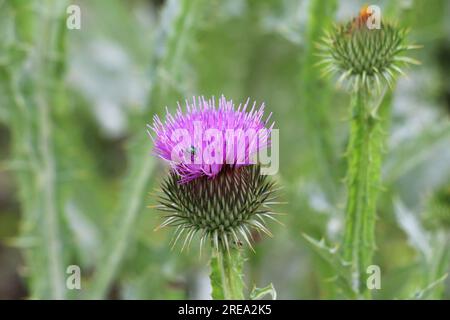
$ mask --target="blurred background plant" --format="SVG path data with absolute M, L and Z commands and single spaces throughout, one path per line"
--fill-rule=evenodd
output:
M 354 0 L 329 1 L 309 0 L 89 0 L 66 1 L 52 0 L 0 0 L 0 298 L 103 298 L 142 299 L 207 298 L 209 294 L 208 272 L 195 249 L 183 253 L 169 250 L 170 231 L 153 231 L 160 221 L 157 212 L 145 207 L 155 201 L 148 195 L 164 175 L 165 167 L 150 156 L 152 145 L 145 132 L 145 125 L 155 113 L 162 115 L 165 105 L 173 109 L 177 102 L 196 95 L 232 97 L 236 101 L 253 99 L 266 104 L 280 130 L 280 171 L 276 178 L 284 187 L 284 226 L 274 226 L 275 239 L 256 243 L 256 254 L 248 252 L 246 283 L 261 286 L 273 282 L 280 299 L 345 298 L 345 272 L 327 248 L 317 252 L 302 235 L 307 234 L 316 239 L 325 238 L 331 247 L 341 241 L 344 214 L 346 161 L 343 155 L 348 138 L 347 117 L 348 97 L 344 91 L 329 84 L 316 68 L 315 44 L 320 40 L 323 30 L 333 22 L 351 19 L 365 3 Z M 388 143 L 383 170 L 383 191 L 378 202 L 375 261 L 382 271 L 381 289 L 373 293 L 373 298 L 450 298 L 450 282 L 445 278 L 449 260 L 448 221 L 449 217 L 448 188 L 450 177 L 450 3 L 445 0 L 376 1 L 383 13 L 411 30 L 410 39 L 425 46 L 414 57 L 423 62 L 398 81 L 392 101 Z M 81 30 L 67 30 L 66 25 L 68 4 L 80 5 L 82 21 Z M 75 264 L 81 267 L 82 290 L 66 289 L 67 267 Z

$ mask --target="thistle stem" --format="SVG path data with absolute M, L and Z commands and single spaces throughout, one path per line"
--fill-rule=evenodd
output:
M 0 5 L 1 9 L 11 13 L 11 25 L 15 30 L 12 47 L 27 48 L 20 57 L 11 61 L 7 58 L 0 68 L 3 83 L 8 101 L 7 105 L 11 105 L 9 112 L 13 144 L 13 158 L 22 164 L 15 172 L 22 209 L 21 224 L 21 239 L 33 239 L 33 245 L 28 246 L 24 252 L 27 267 L 28 293 L 31 298 L 40 299 L 63 299 L 67 297 L 64 272 L 66 265 L 65 256 L 62 249 L 64 241 L 63 232 L 64 226 L 61 208 L 63 201 L 59 186 L 60 178 L 60 160 L 57 152 L 60 148 L 59 139 L 54 139 L 55 128 L 54 121 L 56 113 L 65 107 L 64 96 L 65 30 L 65 1 L 47 1 L 39 5 L 39 11 L 34 2 L 13 1 Z
M 243 259 L 240 250 L 231 248 L 229 253 L 224 250 L 219 250 L 215 252 L 211 260 L 211 275 L 210 275 L 212 290 L 212 296 L 214 300 L 240 300 L 244 299 L 243 289 L 244 285 L 242 277 L 242 273 Z
M 348 192 L 343 250 L 344 259 L 351 264 L 352 276 L 352 286 L 355 292 L 362 298 L 370 298 L 371 294 L 366 285 L 367 267 L 372 264 L 372 259 L 375 248 L 375 232 L 376 204 L 379 188 L 383 137 L 380 117 L 372 112 L 378 108 L 371 108 L 369 92 L 360 88 L 352 93 L 352 111 L 350 139 L 347 153 L 348 159 L 347 188 Z

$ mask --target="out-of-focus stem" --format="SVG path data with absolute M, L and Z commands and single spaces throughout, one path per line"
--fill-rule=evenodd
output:
M 145 195 L 155 167 L 155 160 L 150 154 L 151 146 L 144 125 L 136 133 L 136 137 L 129 149 L 130 161 L 130 168 L 125 180 L 117 215 L 118 219 L 117 226 L 111 234 L 103 251 L 94 276 L 92 286 L 89 293 L 90 298 L 99 299 L 104 298 L 118 271 L 127 249 L 133 240 L 135 227 L 137 227 L 138 215 L 144 204 Z M 169 82 L 164 80 L 164 77 L 171 76 L 175 77 L 174 70 L 184 52 L 186 46 L 190 39 L 188 33 L 199 11 L 199 7 L 202 0 L 171 0 L 166 3 L 162 16 L 154 47 L 155 53 L 151 68 L 151 83 L 149 103 L 149 109 L 153 111 L 160 108 L 162 101 L 161 97 L 166 96 L 169 91 Z M 147 119 L 151 119 L 150 113 Z
M 65 265 L 62 249 L 62 225 L 58 203 L 59 198 L 57 161 L 54 146 L 52 115 L 53 108 L 64 107 L 58 105 L 63 72 L 56 72 L 64 62 L 64 48 L 60 45 L 64 43 L 65 33 L 59 18 L 65 14 L 65 1 L 47 1 L 40 4 L 38 12 L 41 16 L 35 18 L 35 2 L 13 1 L 1 10 L 9 9 L 14 12 L 15 45 L 24 48 L 24 57 L 9 65 L 5 65 L 2 71 L 7 83 L 8 96 L 11 100 L 11 125 L 13 136 L 13 158 L 22 165 L 15 173 L 18 182 L 23 213 L 21 237 L 33 239 L 33 244 L 25 249 L 26 264 L 31 297 L 45 299 L 64 299 L 66 292 L 64 274 Z M 52 52 L 52 57 L 48 56 L 47 51 Z
M 312 161 L 318 167 L 316 181 L 320 183 L 320 186 L 330 203 L 336 203 L 337 170 L 333 167 L 337 162 L 335 158 L 332 138 L 331 127 L 328 119 L 332 91 L 330 86 L 325 80 L 320 77 L 316 64 L 319 60 L 317 56 L 316 48 L 315 44 L 325 29 L 332 23 L 337 7 L 337 0 L 331 0 L 323 1 L 319 0 L 310 0 L 308 10 L 308 22 L 305 37 L 305 50 L 301 57 L 301 70 L 299 80 L 299 98 L 302 103 L 303 110 L 302 115 L 303 124 L 305 128 L 306 139 L 309 143 L 311 149 Z M 336 298 L 335 285 L 331 282 L 321 281 L 321 291 L 327 294 L 326 298 Z M 323 277 L 333 273 L 327 265 L 320 262 L 319 272 Z
M 332 139 L 333 135 L 330 131 L 330 125 L 328 117 L 332 91 L 330 87 L 324 79 L 320 77 L 316 64 L 319 60 L 316 50 L 316 42 L 320 37 L 324 30 L 332 23 L 335 12 L 337 8 L 337 0 L 331 0 L 325 1 L 317 0 L 312 0 L 309 4 L 308 24 L 305 42 L 305 51 L 302 55 L 300 79 L 300 97 L 303 106 L 304 126 L 309 129 L 304 131 L 311 134 L 306 139 L 311 142 L 312 155 L 314 163 L 318 165 L 319 181 L 323 181 L 321 186 L 325 192 L 330 202 L 334 202 L 335 198 L 336 176 L 337 171 L 333 166 L 335 162 Z

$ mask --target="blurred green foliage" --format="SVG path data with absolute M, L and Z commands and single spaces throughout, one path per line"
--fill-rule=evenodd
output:
M 325 28 L 333 22 L 348 19 L 357 14 L 364 1 L 352 0 L 173 0 L 159 1 L 81 0 L 73 1 L 45 0 L 0 0 L 0 298 L 101 298 L 146 299 L 203 298 L 208 296 L 206 263 L 196 249 L 182 253 L 168 250 L 171 230 L 152 231 L 159 221 L 158 213 L 146 207 L 156 201 L 150 194 L 168 169 L 151 156 L 152 145 L 145 128 L 155 114 L 163 115 L 165 105 L 171 109 L 193 95 L 225 96 L 239 102 L 250 98 L 266 104 L 280 130 L 280 173 L 275 177 L 283 187 L 283 199 L 289 203 L 282 207 L 284 226 L 273 225 L 274 239 L 261 239 L 256 245 L 256 254 L 249 252 L 245 273 L 249 292 L 253 284 L 260 287 L 273 282 L 279 298 L 290 299 L 345 297 L 345 262 L 342 269 L 329 249 L 342 240 L 345 191 L 342 179 L 347 171 L 344 153 L 348 138 L 348 96 L 344 91 L 325 82 L 316 68 L 315 45 Z M 382 271 L 382 288 L 374 293 L 374 298 L 450 298 L 450 282 L 442 279 L 448 268 L 450 239 L 445 229 L 427 229 L 421 217 L 426 215 L 428 199 L 448 186 L 450 179 L 450 3 L 445 0 L 377 1 L 383 14 L 410 28 L 412 40 L 424 46 L 417 54 L 422 66 L 407 71 L 408 76 L 399 80 L 392 101 L 390 123 L 384 130 L 389 134 L 383 169 L 383 190 L 378 204 L 375 261 Z M 66 6 L 73 3 L 80 5 L 82 17 L 81 30 L 67 30 L 66 25 Z M 80 265 L 82 272 L 82 290 L 66 290 L 67 265 Z M 326 238 L 326 244 L 312 239 Z M 315 253 L 314 246 L 324 248 Z

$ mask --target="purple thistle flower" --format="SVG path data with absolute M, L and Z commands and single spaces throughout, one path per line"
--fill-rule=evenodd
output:
M 154 142 L 154 150 L 155 154 L 169 163 L 174 171 L 180 176 L 179 183 L 185 183 L 197 178 L 205 176 L 211 178 L 215 177 L 223 170 L 225 166 L 238 167 L 255 163 L 254 156 L 262 149 L 270 146 L 270 134 L 273 124 L 268 129 L 267 127 L 271 114 L 264 120 L 264 104 L 257 108 L 256 101 L 248 112 L 249 100 L 244 105 L 240 104 L 236 109 L 232 101 L 222 96 L 219 100 L 219 104 L 216 108 L 214 97 L 206 101 L 203 97 L 193 98 L 192 103 L 186 102 L 186 112 L 184 114 L 180 104 L 174 116 L 167 110 L 166 119 L 164 124 L 157 115 L 154 119 L 153 124 L 149 127 L 155 135 L 150 134 Z
M 261 168 L 254 158 L 262 148 L 270 147 L 270 136 L 273 124 L 266 128 L 271 115 L 263 121 L 264 105 L 257 108 L 255 102 L 248 112 L 248 102 L 235 108 L 233 101 L 227 101 L 222 95 L 217 108 L 214 99 L 206 100 L 202 97 L 193 100 L 192 104 L 186 103 L 186 112 L 179 106 L 175 115 L 168 112 L 164 124 L 156 115 L 150 128 L 154 134 L 155 154 L 169 163 L 173 170 L 161 183 L 157 208 L 164 213 L 164 220 L 159 227 L 171 226 L 176 227 L 173 245 L 184 236 L 183 248 L 188 247 L 195 235 L 200 235 L 200 247 L 209 242 L 217 251 L 226 250 L 247 243 L 251 248 L 252 230 L 272 235 L 266 225 L 266 219 L 277 221 L 276 214 L 270 207 L 277 202 L 277 189 L 268 176 L 261 174 Z

